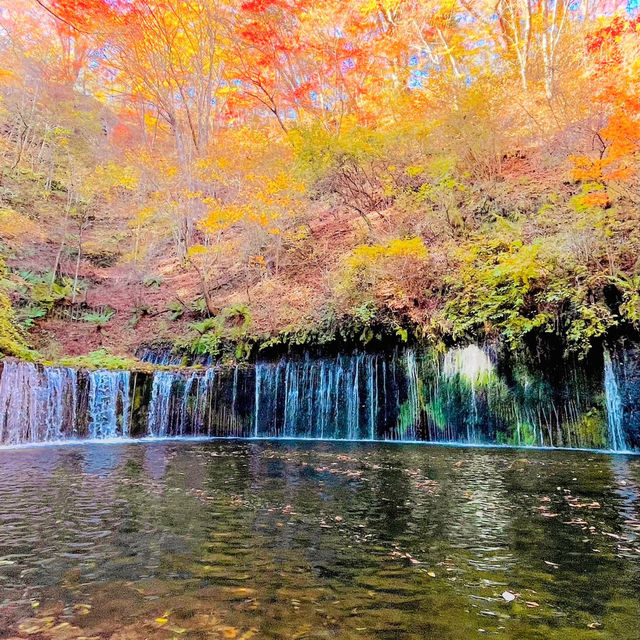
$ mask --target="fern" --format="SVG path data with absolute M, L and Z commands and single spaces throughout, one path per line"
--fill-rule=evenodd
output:
M 101 312 L 89 312 L 83 315 L 82 320 L 86 322 L 93 323 L 97 325 L 104 325 L 108 323 L 115 314 L 115 311 L 112 309 L 106 309 Z

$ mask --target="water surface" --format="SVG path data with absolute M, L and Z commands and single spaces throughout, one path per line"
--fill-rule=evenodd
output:
M 0 637 L 48 639 L 109 638 L 113 640 L 235 638 L 359 638 L 461 640 L 467 638 L 637 640 L 640 623 L 640 525 L 639 508 L 640 458 L 583 452 L 488 449 L 349 443 L 215 441 L 93 444 L 0 451 Z M 507 590 L 517 596 L 510 604 L 501 596 Z

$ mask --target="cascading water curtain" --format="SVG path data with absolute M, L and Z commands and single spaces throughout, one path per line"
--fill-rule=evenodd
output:
M 129 437 L 130 411 L 130 371 L 110 371 L 100 370 L 90 372 L 89 377 L 89 434 L 91 438 L 98 439 L 125 437 Z
M 172 388 L 177 380 L 177 374 L 171 371 L 158 371 L 153 374 L 151 396 L 149 404 L 148 421 L 148 435 L 155 437 L 165 437 L 169 432 L 169 423 L 171 416 Z
M 620 360 L 605 352 L 601 377 L 573 369 L 564 378 L 560 370 L 552 380 L 523 366 L 512 367 L 506 375 L 499 372 L 496 357 L 473 345 L 439 355 L 427 352 L 419 354 L 410 349 L 389 354 L 355 354 L 316 358 L 284 358 L 277 362 L 259 362 L 253 367 L 157 370 L 149 377 L 138 373 L 136 408 L 133 412 L 131 374 L 126 371 L 77 371 L 63 367 L 51 367 L 5 359 L 0 380 L 0 442 L 7 444 L 57 441 L 72 438 L 110 439 L 131 436 L 175 437 L 196 436 L 387 440 L 584 447 L 624 451 L 637 444 L 635 432 L 627 426 L 633 389 L 623 375 Z
M 367 399 L 374 408 L 377 404 L 377 398 L 366 398 L 367 390 L 363 369 L 365 356 L 354 356 L 341 356 L 332 360 L 326 359 L 282 360 L 278 363 L 257 363 L 255 372 L 254 437 L 270 437 L 339 438 L 356 439 L 370 436 L 376 432 L 376 411 L 363 408 Z
M 615 451 L 628 451 L 628 445 L 625 438 L 623 421 L 624 417 L 623 408 L 623 403 L 617 378 L 610 352 L 605 348 L 604 355 L 604 382 L 605 400 L 606 404 L 609 448 Z
M 77 421 L 77 375 L 74 370 L 60 367 L 39 367 L 34 364 L 8 360 L 4 360 L 0 383 L 0 442 L 8 444 L 54 441 L 75 436 Z

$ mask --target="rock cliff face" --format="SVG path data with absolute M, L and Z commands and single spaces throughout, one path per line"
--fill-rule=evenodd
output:
M 612 350 L 611 359 L 613 375 L 617 383 L 617 388 L 621 413 L 621 427 L 628 446 L 632 449 L 640 449 L 640 347 L 627 345 Z

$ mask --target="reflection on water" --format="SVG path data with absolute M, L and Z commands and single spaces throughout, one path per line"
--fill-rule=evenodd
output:
M 362 638 L 460 640 L 468 638 L 587 639 L 637 640 L 640 620 L 639 458 L 578 452 L 491 450 L 352 443 L 246 442 L 99 444 L 0 451 L 0 638 L 29 637 L 45 640 L 89 638 L 119 640 L 191 638 Z M 506 590 L 517 596 L 512 603 L 501 597 Z

